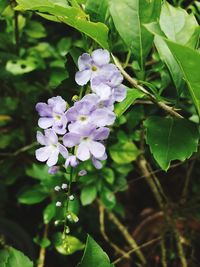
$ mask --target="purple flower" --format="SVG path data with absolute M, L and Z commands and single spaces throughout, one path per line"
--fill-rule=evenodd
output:
M 41 129 L 46 129 L 52 127 L 53 130 L 58 134 L 65 134 L 66 132 L 67 119 L 65 114 L 66 108 L 66 101 L 59 96 L 55 97 L 53 97 L 48 100 L 48 104 L 44 103 L 41 102 L 36 105 L 36 109 L 41 117 L 38 122 L 39 127 L 43 128 Z
M 100 158 L 96 159 L 95 157 L 92 157 L 92 162 L 95 168 L 97 169 L 101 169 L 103 166 L 103 165 L 100 160 L 106 160 L 107 159 L 107 155 L 105 152 L 104 155 Z
M 54 175 L 52 174 L 56 174 L 59 170 L 60 169 L 59 166 L 53 166 L 48 169 L 48 173 Z
M 37 160 L 43 162 L 47 161 L 47 165 L 50 167 L 56 165 L 56 164 L 58 160 L 59 153 L 65 158 L 69 157 L 68 156 L 68 150 L 62 145 L 58 142 L 58 138 L 55 132 L 51 129 L 47 129 L 46 131 L 45 129 L 45 135 L 38 131 L 37 134 L 37 140 L 40 144 L 45 146 L 36 150 L 36 156 Z
M 94 97 L 90 98 L 89 97 L 85 97 L 81 100 L 76 102 L 73 107 L 72 107 L 66 112 L 66 116 L 68 121 L 71 122 L 68 126 L 69 131 L 72 132 L 79 133 L 82 129 L 89 128 L 91 129 L 108 125 L 112 125 L 114 122 L 116 117 L 114 113 L 110 109 L 106 108 L 99 108 L 98 104 L 99 103 L 94 101 Z
M 113 89 L 118 88 L 121 84 L 123 80 L 123 77 L 120 72 L 115 65 L 111 64 L 107 64 L 109 65 L 104 66 L 98 76 L 95 76 L 91 81 L 91 87 L 93 92 L 97 94 L 100 98 L 102 100 L 108 100 L 110 97 L 111 99 Z
M 79 163 L 76 157 L 77 156 L 71 155 L 66 159 L 65 165 L 66 169 L 68 166 L 75 167 L 79 164 Z
M 78 176 L 84 176 L 88 173 L 87 172 L 84 168 L 82 171 L 81 169 L 78 173 Z
M 101 49 L 96 49 L 98 50 L 93 51 L 90 56 L 88 53 L 85 53 L 79 57 L 78 62 L 79 71 L 76 73 L 75 78 L 76 82 L 80 85 L 84 85 L 88 83 L 87 82 L 97 75 L 103 66 L 109 63 L 110 59 L 109 51 Z
M 117 87 L 113 89 L 112 90 L 112 99 L 115 103 L 115 101 L 118 102 L 122 102 L 126 97 L 127 92 L 126 87 L 122 84 Z
M 105 147 L 100 141 L 107 139 L 109 135 L 109 129 L 105 127 L 101 127 L 103 128 L 95 129 L 86 129 L 80 133 L 76 133 L 70 132 L 65 134 L 63 138 L 63 142 L 66 147 L 71 147 L 78 146 L 76 152 L 76 157 L 81 160 L 84 161 L 88 160 L 91 156 L 96 157 L 94 158 L 99 159 L 104 155 L 105 151 Z

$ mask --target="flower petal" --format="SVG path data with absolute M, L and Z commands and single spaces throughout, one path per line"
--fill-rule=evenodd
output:
M 100 128 L 95 130 L 93 134 L 93 138 L 96 142 L 98 139 L 98 141 L 107 139 L 109 135 L 110 131 L 109 128 L 103 127 Z
M 47 164 L 49 167 L 53 166 L 57 163 L 58 159 L 59 151 L 58 149 L 53 149 L 55 148 L 51 149 L 51 153 L 48 160 L 47 159 Z
M 91 70 L 82 70 L 84 71 L 80 71 L 75 74 L 75 80 L 77 84 L 82 86 L 86 84 L 88 84 L 86 83 L 90 80 L 91 76 Z
M 103 166 L 103 165 L 100 161 L 93 157 L 92 160 L 92 162 L 95 168 L 97 169 L 101 169 Z
M 108 125 L 112 125 L 114 122 L 116 118 L 116 115 L 110 110 L 106 108 L 100 108 L 102 109 L 98 109 L 94 111 L 91 115 L 91 122 L 95 124 L 99 127 L 105 126 Z
M 102 101 L 106 100 L 110 100 L 109 99 L 111 96 L 111 89 L 108 85 L 104 84 L 99 84 L 98 86 L 92 87 L 92 90 L 99 96 Z
M 46 129 L 45 132 L 46 139 L 48 144 L 51 145 L 56 145 L 58 142 L 58 138 L 55 132 L 51 129 Z
M 80 135 L 76 133 L 69 132 L 65 134 L 63 138 L 63 144 L 67 147 L 73 147 L 80 143 L 81 136 Z
M 45 103 L 41 102 L 40 102 L 38 103 L 37 103 L 36 107 L 36 111 L 38 112 L 40 116 L 44 117 L 48 117 L 52 115 L 52 111 L 50 107 Z
M 49 107 L 50 106 L 51 106 L 53 110 L 53 112 L 57 113 L 61 113 L 61 114 L 65 112 L 67 105 L 66 106 L 66 101 L 60 96 L 55 96 L 57 97 L 53 97 L 48 100 Z
M 39 119 L 38 122 L 39 127 L 43 129 L 46 129 L 52 126 L 54 121 L 53 118 L 52 118 L 43 117 Z
M 42 145 L 46 145 L 46 139 L 44 135 L 39 131 L 37 131 L 36 138 L 38 143 Z
M 96 49 L 98 50 L 93 51 L 91 55 L 91 56 L 93 60 L 96 65 L 101 66 L 109 63 L 110 59 L 110 55 L 108 51 L 106 50 L 100 49 Z
M 90 158 L 90 154 L 89 149 L 86 143 L 87 142 L 82 142 L 81 145 L 80 143 L 76 152 L 76 154 L 77 158 L 83 161 L 85 161 L 89 159 Z
M 91 153 L 94 157 L 98 159 L 102 157 L 103 156 L 105 152 L 105 148 L 104 145 L 98 142 L 94 141 L 90 141 L 89 143 L 88 141 L 88 146 Z
M 67 148 L 61 144 L 58 144 L 58 149 L 60 154 L 65 158 L 67 158 L 69 154 Z
M 91 56 L 87 53 L 85 53 L 81 55 L 78 59 L 78 63 L 79 71 L 84 71 L 82 70 L 89 69 L 91 67 L 91 63 L 92 61 Z
M 127 91 L 125 86 L 123 85 L 122 85 L 118 86 L 119 87 L 113 89 L 113 97 L 114 101 L 121 102 L 126 98 L 126 95 Z
M 35 152 L 36 158 L 38 161 L 45 162 L 49 157 L 51 153 L 51 149 L 48 147 L 44 147 L 37 149 Z

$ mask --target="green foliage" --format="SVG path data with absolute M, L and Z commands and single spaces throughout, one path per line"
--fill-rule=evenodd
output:
M 195 152 L 197 151 L 198 142 L 199 138 L 199 133 L 196 125 L 186 120 L 182 119 L 166 118 L 155 117 L 151 117 L 146 120 L 144 124 L 146 128 L 147 133 L 146 140 L 150 147 L 150 149 L 155 159 L 163 170 L 167 171 L 169 167 L 172 160 L 179 160 L 183 161 L 191 156 Z
M 192 98 L 196 106 L 196 108 L 199 114 L 200 114 L 200 77 L 199 73 L 200 63 L 200 54 L 196 51 L 190 48 L 182 46 L 183 45 L 176 44 L 168 41 L 167 43 L 172 53 L 176 59 L 180 67 L 183 74 L 185 80 L 187 84 Z
M 136 99 L 141 98 L 144 96 L 144 95 L 145 94 L 140 91 L 136 89 L 131 89 L 127 88 L 127 95 L 124 101 L 122 101 L 122 102 L 115 105 L 115 114 L 119 117 L 133 104 Z
M 97 194 L 96 186 L 94 185 L 89 185 L 87 186 L 86 186 L 82 189 L 80 197 L 82 205 L 88 205 L 92 203 L 95 199 Z
M 19 10 L 33 10 L 52 15 L 56 21 L 65 23 L 68 25 L 73 27 L 83 33 L 87 35 L 93 39 L 104 48 L 108 49 L 107 37 L 108 33 L 108 28 L 104 24 L 99 22 L 95 23 L 88 20 L 87 14 L 84 13 L 82 9 L 75 7 L 71 7 L 66 4 L 62 1 L 63 2 L 45 1 L 42 2 L 38 0 L 31 1 L 25 0 L 17 0 L 18 5 L 16 9 Z
M 86 266 L 95 267 L 113 267 L 115 266 L 111 264 L 109 259 L 107 255 L 97 243 L 88 235 L 85 249 L 83 257 L 81 261 L 77 266 L 78 267 L 88 267 Z
M 14 267 L 12 266 L 19 267 L 23 267 L 21 266 L 28 267 L 33 267 L 33 262 L 32 262 L 21 252 L 15 249 L 15 248 L 10 247 L 3 250 L 0 250 L 0 266 L 3 267 Z
M 63 245 L 63 243 L 60 244 L 56 246 L 56 249 L 60 254 L 65 255 L 70 255 L 76 252 L 76 251 L 83 250 L 85 246 L 79 239 L 73 236 L 69 235 L 65 238 L 67 238 L 66 243 L 67 241 L 68 246 Z M 62 240 L 61 235 L 59 237 L 60 240 Z
M 151 48 L 153 40 L 153 37 L 143 26 L 144 23 L 149 23 L 157 20 L 160 14 L 161 2 L 160 0 L 154 0 L 150 1 L 142 0 L 127 0 L 123 1 L 119 0 L 114 0 L 110 2 L 110 12 L 114 22 L 115 26 L 121 37 L 133 54 L 135 58 L 138 62 L 141 68 L 143 68 L 145 58 L 146 58 Z

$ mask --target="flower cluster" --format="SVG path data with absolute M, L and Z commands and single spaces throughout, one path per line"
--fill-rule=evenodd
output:
M 78 84 L 82 86 L 90 82 L 91 92 L 78 101 L 74 103 L 74 105 L 68 109 L 65 100 L 59 96 L 50 98 L 47 103 L 37 103 L 36 108 L 40 116 L 38 123 L 39 127 L 44 129 L 44 134 L 37 132 L 37 140 L 43 147 L 36 150 L 36 158 L 42 162 L 46 162 L 49 167 L 55 166 L 58 161 L 59 153 L 65 160 L 65 167 L 71 166 L 76 167 L 80 161 L 92 160 L 94 166 L 97 168 L 102 168 L 101 160 L 107 159 L 104 142 L 108 137 L 110 131 L 108 127 L 113 124 L 116 118 L 114 111 L 114 103 L 123 101 L 126 96 L 126 88 L 122 84 L 123 78 L 120 72 L 115 65 L 110 63 L 110 56 L 107 50 L 98 49 L 89 54 L 85 53 L 79 57 L 78 62 L 79 71 L 76 74 L 75 79 Z

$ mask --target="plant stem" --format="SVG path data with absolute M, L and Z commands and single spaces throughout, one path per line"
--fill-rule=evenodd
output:
M 116 225 L 118 229 L 124 237 L 129 245 L 134 249 L 138 257 L 144 265 L 146 264 L 146 260 L 142 252 L 134 239 L 127 230 L 126 228 L 119 220 L 115 215 L 115 214 L 110 211 L 109 211 L 105 209 L 107 213 L 109 219 Z
M 161 245 L 160 243 L 161 247 L 161 254 L 162 258 L 161 259 L 162 265 L 163 267 L 167 267 L 166 251 L 165 242 L 164 236 L 163 234 L 161 241 Z
M 38 263 L 37 267 L 44 267 L 45 261 L 46 252 L 46 248 L 42 247 L 41 246 L 39 256 Z M 48 236 L 48 224 L 45 224 L 43 236 L 43 238 L 47 238 Z
M 126 80 L 134 87 L 142 92 L 149 97 L 149 98 L 152 102 L 156 104 L 162 109 L 166 112 L 175 117 L 179 118 L 183 118 L 183 116 L 181 115 L 172 108 L 174 107 L 171 107 L 166 104 L 162 102 L 158 102 L 155 96 L 148 92 L 144 87 L 139 84 L 137 80 L 131 77 L 123 68 L 121 64 L 117 58 L 113 55 L 112 56 L 113 60 L 116 65 L 119 69 Z
M 99 215 L 100 229 L 101 233 L 104 238 L 109 244 L 116 252 L 117 253 L 120 255 L 124 256 L 124 258 L 126 258 L 130 259 L 130 257 L 126 255 L 126 251 L 124 251 L 111 241 L 107 235 L 105 230 L 105 226 L 104 219 L 105 209 L 103 205 L 101 205 L 100 201 L 98 202 L 99 206 Z
M 16 55 L 19 56 L 19 30 L 18 15 L 18 11 L 14 11 L 14 25 L 15 29 L 14 27 L 15 37 L 15 42 L 16 48 L 15 46 L 16 50 Z

